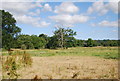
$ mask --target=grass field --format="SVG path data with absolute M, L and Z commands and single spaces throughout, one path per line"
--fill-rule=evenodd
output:
M 40 79 L 113 79 L 113 78 L 117 79 L 118 77 L 118 60 L 117 62 L 118 54 L 118 48 L 116 47 L 74 47 L 76 48 L 60 49 L 55 49 L 57 50 L 52 49 L 48 49 L 30 50 L 25 50 L 26 52 L 27 53 L 31 55 L 33 60 L 32 66 L 27 68 L 22 68 L 17 71 L 20 75 L 18 78 L 23 79 L 32 79 L 36 76 Z M 18 50 L 19 50 L 20 55 L 21 53 L 22 55 L 23 50 L 20 50 L 19 49 L 17 50 L 13 52 L 15 53 L 12 54 L 14 54 L 18 53 Z M 8 54 L 5 50 L 2 55 L 6 57 Z M 4 75 L 4 78 L 7 78 L 7 75 Z
M 118 47 L 74 47 L 76 48 L 61 49 L 56 49 L 58 50 L 53 49 L 49 50 L 51 49 L 47 49 L 33 50 L 26 50 L 26 52 L 30 54 L 32 56 L 42 57 L 55 56 L 95 56 L 104 58 L 109 59 L 117 59 L 118 57 Z M 3 55 L 8 55 L 8 53 L 7 52 L 3 52 Z

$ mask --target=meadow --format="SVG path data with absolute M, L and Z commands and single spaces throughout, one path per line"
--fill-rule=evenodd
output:
M 117 62 L 118 56 L 118 47 L 71 47 L 73 48 L 63 49 L 40 49 L 28 50 L 12 49 L 14 50 L 12 54 L 13 55 L 15 55 L 19 53 L 19 55 L 23 55 L 24 53 L 24 51 L 31 56 L 32 60 L 32 65 L 30 66 L 25 67 L 23 66 L 16 71 L 19 75 L 17 78 L 22 79 L 32 79 L 37 77 L 39 79 L 114 79 L 112 78 L 117 79 L 118 77 L 118 60 Z M 6 50 L 1 53 L 3 54 L 3 58 L 6 58 L 6 56 L 9 56 Z M 2 78 L 8 78 L 8 74 L 7 76 L 5 71 L 3 74 L 5 76 Z M 24 58 L 28 58 L 28 55 L 27 57 Z
M 28 50 L 24 50 L 25 51 L 31 55 L 32 56 L 41 57 L 56 56 L 94 56 L 103 58 L 108 59 L 118 59 L 118 47 L 71 47 L 73 48 L 63 49 L 40 49 Z M 2 55 L 3 53 L 3 57 L 4 55 L 8 55 L 8 52 L 7 51 L 3 51 Z M 16 53 L 18 51 L 22 53 L 23 50 L 18 50 L 16 48 L 14 53 Z

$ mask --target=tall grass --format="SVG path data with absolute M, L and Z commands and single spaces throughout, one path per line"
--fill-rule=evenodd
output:
M 2 66 L 4 67 L 2 67 L 4 72 L 6 72 L 6 73 L 10 80 L 11 79 L 17 79 L 18 78 L 17 67 L 18 69 L 16 61 L 16 56 L 10 55 L 12 56 L 7 56 L 7 57 L 5 61 Z
M 32 64 L 32 59 L 30 55 L 31 54 L 29 54 L 24 51 L 22 58 L 22 62 L 24 65 L 25 66 L 31 66 Z
M 17 51 L 18 52 L 11 53 L 11 55 L 7 55 L 9 56 L 3 58 L 2 63 L 3 78 L 4 80 L 4 78 L 7 79 L 5 78 L 10 79 L 16 79 L 21 75 L 17 73 L 17 70 L 21 69 L 23 66 L 27 66 L 32 65 L 32 59 L 29 53 L 28 55 L 26 52 L 21 53 Z

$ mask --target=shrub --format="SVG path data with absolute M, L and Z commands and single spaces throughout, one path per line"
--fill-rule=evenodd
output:
M 26 49 L 26 45 L 24 43 L 22 46 L 21 44 L 21 49 L 24 50 Z

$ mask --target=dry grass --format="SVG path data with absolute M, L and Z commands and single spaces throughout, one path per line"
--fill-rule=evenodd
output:
M 21 53 L 17 51 L 16 53 L 11 53 L 11 55 L 5 56 L 2 57 L 2 63 L 1 61 L 2 65 L 1 63 L 2 67 L 2 75 L 3 79 L 16 79 L 20 76 L 19 72 L 16 72 L 20 69 L 23 68 L 23 65 L 25 69 L 26 68 L 29 66 L 32 66 L 32 59 L 30 55 L 31 54 L 29 54 L 24 51 L 24 53 L 20 54 Z
M 32 67 L 25 68 L 18 71 L 19 73 L 20 74 L 21 74 L 19 78 L 24 79 L 32 79 L 36 77 L 34 76 L 36 76 L 42 79 L 111 79 L 116 78 L 118 77 L 117 73 L 118 75 L 118 64 L 117 60 L 107 59 L 98 58 L 94 57 L 80 56 L 54 56 L 52 57 L 33 57 L 33 63 Z
M 118 60 L 117 62 L 118 54 L 118 48 L 116 47 L 95 47 L 91 48 L 81 47 L 75 47 L 77 48 L 72 48 L 61 50 L 62 49 L 56 50 L 45 49 L 33 50 L 26 50 L 26 53 L 31 55 L 33 59 L 33 63 L 32 63 L 31 67 L 24 67 L 17 70 L 17 74 L 18 73 L 21 75 L 17 78 L 22 79 L 113 79 L 113 78 L 117 79 L 118 77 Z M 30 64 L 29 63 L 28 59 L 27 61 L 28 56 L 26 55 L 25 54 L 24 59 L 22 59 L 22 55 L 20 58 L 18 63 L 23 64 L 23 62 L 22 60 L 24 60 L 24 63 Z M 15 49 L 14 50 L 13 56 L 14 54 L 23 55 L 21 54 L 25 51 L 21 50 Z M 8 56 L 8 53 L 4 52 L 2 52 L 3 56 L 4 57 Z M 5 60 L 4 58 L 3 62 Z M 6 78 L 8 77 L 3 77 Z

